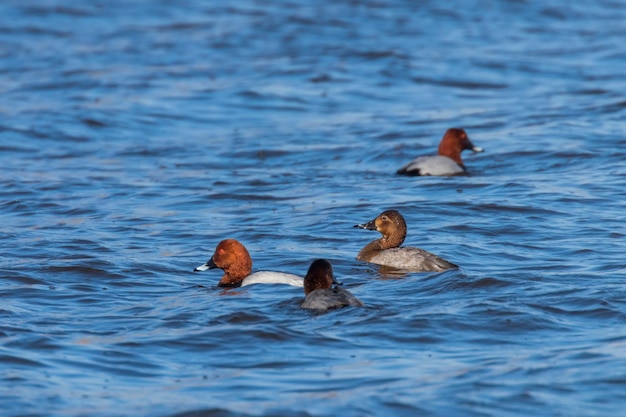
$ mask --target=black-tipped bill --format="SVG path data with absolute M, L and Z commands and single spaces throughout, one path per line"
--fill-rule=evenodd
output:
M 206 263 L 195 268 L 194 271 L 195 272 L 205 271 L 205 270 L 217 268 L 213 260 L 213 257 L 206 262 Z
M 362 229 L 373 230 L 377 230 L 376 227 L 375 220 L 373 220 L 367 223 L 354 225 L 353 227 Z
M 333 284 L 341 286 L 343 285 L 343 283 L 338 281 L 335 276 L 336 275 L 332 274 L 332 280 Z
M 484 150 L 483 148 L 476 146 L 468 139 L 468 140 L 464 149 L 472 150 L 473 152 L 478 153 L 483 152 Z

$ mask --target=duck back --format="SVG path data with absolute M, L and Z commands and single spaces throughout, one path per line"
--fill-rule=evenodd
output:
M 398 174 L 413 176 L 442 176 L 462 174 L 466 172 L 463 166 L 446 156 L 436 155 L 432 155 L 430 156 L 422 156 L 415 159 L 402 168 L 397 171 Z
M 266 271 L 259 271 L 248 276 L 242 281 L 241 286 L 256 284 L 285 284 L 298 287 L 304 287 L 303 278 L 292 274 L 280 272 Z
M 401 247 L 383 250 L 370 257 L 369 262 L 377 264 L 410 271 L 421 272 L 430 271 L 439 272 L 454 268 L 458 268 L 458 266 L 425 250 L 413 247 Z
M 333 288 L 316 290 L 308 294 L 300 306 L 307 309 L 326 310 L 336 308 L 342 308 L 348 306 L 360 307 L 365 305 L 353 295 L 349 291 L 339 287 L 335 287 Z

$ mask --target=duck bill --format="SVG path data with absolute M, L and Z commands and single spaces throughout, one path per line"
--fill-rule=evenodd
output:
M 330 275 L 332 276 L 332 280 L 333 284 L 341 286 L 343 285 L 343 283 L 338 281 L 335 276 L 334 274 Z
M 468 138 L 467 147 L 466 145 L 465 149 L 471 150 L 476 153 L 479 153 L 484 151 L 484 149 L 480 147 L 475 146 Z
M 378 230 L 376 229 L 375 218 L 374 220 L 367 222 L 368 223 L 354 225 L 353 227 L 362 229 L 371 230 Z
M 213 257 L 206 262 L 206 263 L 195 268 L 194 271 L 195 272 L 205 271 L 205 270 L 217 268 L 213 260 Z

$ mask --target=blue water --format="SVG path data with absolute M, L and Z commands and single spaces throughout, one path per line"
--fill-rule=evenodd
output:
M 511 1 L 347 1 L 116 1 L 4 0 L 0 6 L 0 416 L 529 416 L 618 416 L 626 411 L 626 128 L 626 6 L 621 2 Z M 191 272 L 209 258 L 218 242 L 227 237 L 240 239 L 252 254 L 255 270 L 276 270 L 303 275 L 313 258 L 327 258 L 333 265 L 338 279 L 368 306 L 320 314 L 300 309 L 302 288 L 260 285 L 226 290 L 216 288 L 220 271 Z M 393 273 L 355 260 L 356 253 L 377 234 L 352 228 L 391 207 L 403 213 L 410 228 L 405 244 L 424 248 L 463 267 L 443 273 Z M 432 153 L 448 127 L 462 127 L 485 153 L 464 155 L 469 176 L 408 178 L 393 173 L 417 155 Z

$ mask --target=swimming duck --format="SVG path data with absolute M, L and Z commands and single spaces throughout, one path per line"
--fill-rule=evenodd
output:
M 465 131 L 457 128 L 450 128 L 445 133 L 439 145 L 437 155 L 421 156 L 415 159 L 397 171 L 397 174 L 412 176 L 445 176 L 456 175 L 466 173 L 466 168 L 461 158 L 461 152 L 464 150 L 471 150 L 475 152 L 483 152 L 482 148 L 473 145 Z
M 402 215 L 397 210 L 387 210 L 369 222 L 357 225 L 353 227 L 370 230 L 375 230 L 383 234 L 382 238 L 373 241 L 366 245 L 357 255 L 356 259 L 372 263 L 410 271 L 421 272 L 432 271 L 439 272 L 458 267 L 458 266 L 422 249 L 411 247 L 400 247 L 406 237 L 407 229 L 406 223 Z
M 219 282 L 218 286 L 223 287 L 237 287 L 255 284 L 286 284 L 301 287 L 304 285 L 301 277 L 291 274 L 279 272 L 263 271 L 251 274 L 252 266 L 252 261 L 248 251 L 242 243 L 235 239 L 225 239 L 218 244 L 213 255 L 206 263 L 195 268 L 193 272 L 203 271 L 210 269 L 218 268 L 223 270 L 224 274 Z
M 306 296 L 301 305 L 302 308 L 321 310 L 325 310 L 350 306 L 365 306 L 362 302 L 352 295 L 349 291 L 337 286 L 333 286 L 333 284 L 341 285 L 336 280 L 334 276 L 331 264 L 327 261 L 323 259 L 317 259 L 312 262 L 304 279 L 304 291 Z

